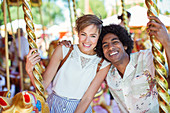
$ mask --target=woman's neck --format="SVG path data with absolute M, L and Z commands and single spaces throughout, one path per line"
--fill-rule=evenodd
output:
M 91 55 L 95 55 L 97 53 L 93 50 L 89 51 L 83 51 L 82 48 L 80 49 L 79 45 L 77 45 L 80 51 L 84 54 Z

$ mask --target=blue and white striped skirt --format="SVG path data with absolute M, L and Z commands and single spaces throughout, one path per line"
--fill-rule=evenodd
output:
M 55 94 L 55 92 L 52 93 L 52 95 L 51 93 L 47 99 L 48 104 L 50 109 L 50 113 L 74 113 L 75 109 L 76 109 L 78 104 L 79 104 L 80 100 L 74 99 L 69 99 L 65 97 L 61 97 Z M 91 106 L 89 106 L 85 113 L 92 113 L 92 111 Z

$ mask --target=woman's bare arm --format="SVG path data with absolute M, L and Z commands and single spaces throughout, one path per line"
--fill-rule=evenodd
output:
M 46 70 L 43 75 L 43 81 L 44 79 L 43 84 L 45 89 L 48 87 L 51 82 L 53 78 L 56 74 L 58 67 L 60 63 L 63 58 L 62 50 L 62 46 L 57 46 L 53 54 L 47 67 Z
M 45 89 L 46 89 L 52 80 L 56 73 L 59 65 L 62 59 L 63 59 L 62 50 L 62 46 L 57 46 L 54 52 L 46 69 L 42 76 L 43 78 L 43 85 Z M 36 49 L 31 49 L 27 56 L 26 61 L 26 70 L 30 78 L 32 83 L 34 86 L 35 87 L 36 87 L 34 81 L 33 71 L 35 64 L 39 62 L 41 58 L 39 55 L 39 53 L 32 54 L 32 52 L 38 50 Z

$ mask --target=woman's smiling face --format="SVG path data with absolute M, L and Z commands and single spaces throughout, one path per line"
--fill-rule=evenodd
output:
M 86 27 L 78 33 L 79 41 L 79 46 L 78 46 L 81 52 L 83 52 L 85 54 L 91 55 L 95 54 L 94 48 L 96 47 L 98 39 L 99 39 L 99 30 L 98 30 L 96 25 L 92 24 L 93 25 L 90 25 Z

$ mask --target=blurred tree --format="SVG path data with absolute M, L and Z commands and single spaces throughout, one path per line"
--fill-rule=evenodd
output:
M 65 18 L 64 20 L 64 16 L 62 12 L 62 9 L 59 8 L 55 3 L 56 2 L 45 2 L 42 4 L 44 4 L 41 9 L 42 9 L 42 13 L 43 17 L 44 25 L 48 25 L 59 24 L 60 22 L 64 22 Z
M 106 18 L 107 14 L 104 6 L 104 0 L 89 0 L 89 9 L 90 7 L 89 11 L 98 16 L 101 16 L 102 19 Z M 81 13 L 84 14 L 85 4 L 84 6 L 85 0 L 78 0 L 78 2 L 76 6 L 77 6 L 77 10 L 78 8 L 81 9 Z
M 57 24 L 64 21 L 64 17 L 62 13 L 61 8 L 58 7 L 55 3 L 56 2 L 43 2 L 41 8 L 42 12 L 43 24 L 46 26 L 50 25 Z M 33 19 L 34 23 L 39 24 L 41 24 L 40 17 L 39 7 L 32 7 L 31 10 L 33 15 Z M 12 21 L 17 19 L 17 7 L 15 6 L 10 6 L 10 10 L 11 16 Z M 24 13 L 21 5 L 19 8 L 19 18 L 22 19 L 24 18 Z M 0 23 L 1 25 L 4 24 L 3 21 L 3 14 L 1 9 L 0 12 Z M 7 13 L 7 22 L 9 22 L 9 17 Z M 1 4 L 2 6 L 2 3 Z
M 3 17 L 2 6 L 3 4 L 1 2 L 0 7 L 0 25 L 4 24 L 3 23 Z

